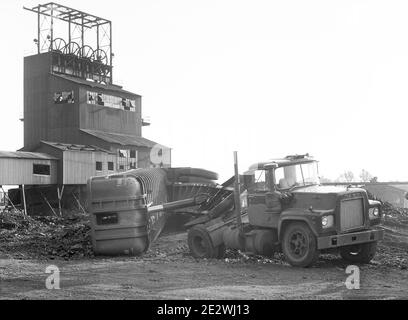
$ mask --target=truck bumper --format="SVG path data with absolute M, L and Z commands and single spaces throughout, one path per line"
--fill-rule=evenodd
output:
M 381 229 L 375 229 L 359 232 L 352 233 L 322 237 L 317 237 L 317 243 L 318 249 L 326 249 L 333 248 L 350 245 L 370 242 L 377 241 L 383 239 L 383 235 L 384 231 Z

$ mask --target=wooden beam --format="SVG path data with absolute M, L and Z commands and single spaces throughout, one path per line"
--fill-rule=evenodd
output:
M 25 190 L 25 186 L 23 183 L 22 187 L 23 197 L 24 211 L 24 215 L 27 216 L 27 210 L 26 201 Z
M 55 216 L 58 216 L 52 207 L 47 199 L 43 193 L 39 190 L 40 193 L 43 198 L 47 204 L 48 205 Z
M 72 192 L 72 194 L 77 203 L 79 208 L 81 209 L 83 213 L 87 213 L 86 212 L 82 206 L 78 198 L 76 197 L 74 192 Z
M 8 192 L 5 191 L 1 185 L 1 188 L 5 196 L 11 204 L 15 211 L 17 211 L 16 207 L 15 206 L 11 200 L 8 195 Z
M 61 202 L 64 190 L 64 186 L 66 185 L 63 185 L 61 189 L 61 192 L 58 186 L 57 189 L 58 201 L 59 207 L 59 211 L 61 218 L 62 216 L 62 209 Z

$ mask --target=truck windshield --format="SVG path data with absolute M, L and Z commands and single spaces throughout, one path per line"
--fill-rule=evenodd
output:
M 278 168 L 275 171 L 275 178 L 276 184 L 279 189 L 288 189 L 294 187 L 300 187 L 310 185 L 314 185 L 319 184 L 318 169 L 317 162 L 308 163 L 300 164 Z

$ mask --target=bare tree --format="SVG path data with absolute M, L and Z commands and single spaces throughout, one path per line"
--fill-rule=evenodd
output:
M 352 182 L 354 179 L 354 175 L 352 171 L 345 171 L 339 178 L 339 180 L 347 182 Z
M 367 182 L 371 181 L 372 178 L 373 180 L 373 177 L 369 172 L 364 169 L 363 168 L 359 176 L 361 181 L 363 182 Z

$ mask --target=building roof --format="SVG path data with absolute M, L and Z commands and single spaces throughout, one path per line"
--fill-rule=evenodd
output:
M 125 146 L 129 146 L 146 147 L 151 148 L 159 144 L 153 141 L 149 140 L 145 138 L 132 135 L 128 135 L 115 133 L 111 133 L 100 131 L 84 129 L 81 129 L 81 131 L 96 137 L 103 140 L 107 142 L 121 145 Z M 167 147 L 160 145 L 165 148 Z
M 94 82 L 79 78 L 66 75 L 52 73 L 53 76 L 64 79 L 68 81 L 76 83 L 81 85 L 85 85 L 90 87 L 95 88 L 114 91 L 121 93 L 133 95 L 141 97 L 140 96 L 140 95 L 133 93 L 129 91 L 123 90 L 121 86 L 110 84 L 103 84 L 96 82 Z
M 56 158 L 50 155 L 44 153 L 28 152 L 18 151 L 14 152 L 8 151 L 0 151 L 0 158 L 24 159 L 43 160 L 58 160 L 58 158 Z
M 43 141 L 40 142 L 63 151 L 72 151 L 93 152 L 97 152 L 112 153 L 112 152 L 96 146 L 90 145 L 72 144 L 62 143 Z

